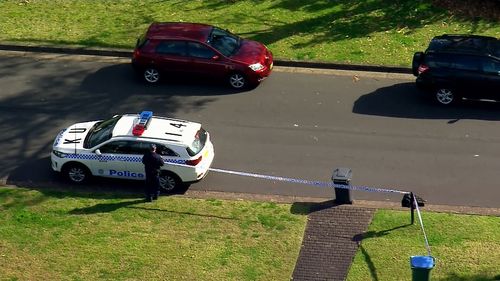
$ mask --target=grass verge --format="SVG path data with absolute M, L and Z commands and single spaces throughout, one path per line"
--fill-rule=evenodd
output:
M 283 59 L 409 66 L 414 52 L 424 49 L 433 36 L 445 33 L 480 34 L 500 37 L 500 24 L 495 19 L 467 18 L 458 16 L 434 5 L 432 0 L 369 0 L 306 1 L 300 0 L 280 0 L 266 1 L 244 0 L 172 1 L 136 0 L 104 1 L 66 0 L 9 0 L 0 2 L 0 41 L 16 42 L 26 44 L 132 48 L 139 34 L 153 21 L 174 21 L 201 22 L 217 25 L 247 38 L 263 42 L 269 46 L 276 58 Z
M 431 280 L 442 281 L 487 281 L 500 280 L 500 217 L 476 216 L 426 212 L 424 207 L 423 214 L 424 225 L 429 239 L 432 255 L 436 260 L 436 267 L 431 270 Z M 411 280 L 410 255 L 427 255 L 424 245 L 424 239 L 418 224 L 405 226 L 404 222 L 409 222 L 409 212 L 380 210 L 376 213 L 367 233 L 356 255 L 347 280 L 352 281 L 374 281 Z
M 144 203 L 142 199 L 111 199 L 104 196 L 55 192 L 42 192 L 24 189 L 0 188 L 0 280 L 286 280 L 292 273 L 299 251 L 307 216 L 290 214 L 290 205 L 269 203 L 211 200 L 198 200 L 179 197 L 163 197 L 153 203 Z
M 88 194 L 0 187 L 0 280 L 290 280 L 298 255 L 306 222 L 305 209 L 292 214 L 290 205 L 261 202 L 190 199 L 176 196 L 164 197 L 153 203 L 144 203 L 142 199 L 122 197 L 118 194 Z M 500 279 L 500 217 L 475 216 L 424 212 L 423 216 L 433 255 L 438 263 L 431 273 L 432 280 L 451 281 L 490 281 Z M 347 281 L 410 280 L 411 272 L 409 262 L 409 256 L 426 254 L 422 235 L 418 224 L 409 225 L 409 212 L 378 210 L 375 215 L 350 269 Z

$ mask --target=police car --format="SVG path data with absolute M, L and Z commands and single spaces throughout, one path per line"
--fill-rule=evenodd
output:
M 208 132 L 203 129 L 199 123 L 176 119 L 154 116 L 152 111 L 144 111 L 139 114 L 116 115 L 108 120 L 92 121 L 74 124 L 60 132 L 55 139 L 51 156 L 51 163 L 53 171 L 60 172 L 71 181 L 75 183 L 82 183 L 92 176 L 97 176 L 122 179 L 145 180 L 144 166 L 142 162 L 142 156 L 153 143 L 157 146 L 156 152 L 164 159 L 165 163 L 160 172 L 160 185 L 163 190 L 170 192 L 198 181 L 205 177 L 214 158 L 214 149 Z

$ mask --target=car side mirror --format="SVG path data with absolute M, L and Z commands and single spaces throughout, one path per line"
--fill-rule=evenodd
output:
M 218 55 L 214 55 L 212 58 L 212 60 L 219 60 L 220 58 L 220 56 Z
M 98 149 L 97 148 L 94 152 L 99 156 L 103 155 L 102 154 L 100 150 Z

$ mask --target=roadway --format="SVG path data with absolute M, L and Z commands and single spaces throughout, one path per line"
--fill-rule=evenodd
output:
M 276 68 L 270 78 L 257 88 L 249 91 L 236 92 L 216 83 L 172 80 L 157 86 L 144 85 L 137 80 L 126 60 L 83 56 L 28 54 L 13 52 L 0 52 L 0 147 L 3 152 L 0 162 L 0 178 L 8 184 L 17 184 L 37 188 L 61 183 L 48 167 L 52 140 L 60 129 L 74 122 L 106 118 L 114 114 L 139 112 L 145 109 L 153 110 L 157 114 L 201 122 L 211 135 L 217 152 L 213 167 L 255 173 L 329 182 L 334 167 L 350 167 L 353 172 L 352 184 L 412 191 L 432 204 L 491 207 L 500 207 L 500 196 L 498 162 L 500 155 L 499 104 L 471 103 L 445 108 L 433 104 L 422 98 L 414 87 L 413 78 L 407 75 L 392 75 L 284 68 Z M 202 190 L 332 198 L 334 193 L 331 189 L 229 175 L 212 172 L 202 181 L 191 186 L 191 190 Z M 400 196 L 355 191 L 351 196 L 355 199 L 400 201 Z

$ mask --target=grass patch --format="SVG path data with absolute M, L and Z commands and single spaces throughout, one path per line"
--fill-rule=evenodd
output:
M 500 280 L 500 217 L 474 216 L 424 212 L 423 217 L 424 223 L 431 247 L 432 254 L 436 259 L 436 266 L 431 272 L 431 279 L 445 281 L 485 281 Z M 409 258 L 413 255 L 426 255 L 423 236 L 418 225 L 405 225 L 401 222 L 409 222 L 409 212 L 403 212 L 380 210 L 376 213 L 367 233 L 367 238 L 363 240 L 349 273 L 347 281 L 368 280 L 411 280 L 411 272 Z
M 24 189 L 0 188 L 0 280 L 285 280 L 291 276 L 299 251 L 306 220 L 306 215 L 295 215 L 290 213 L 290 205 L 234 201 L 200 200 L 177 197 L 163 197 L 155 203 L 144 203 L 142 199 L 111 199 L 92 195 L 55 192 L 42 192 Z
M 291 211 L 291 205 L 260 202 L 191 199 L 177 196 L 164 197 L 153 203 L 144 203 L 142 198 L 112 198 L 120 196 L 45 191 L 0 187 L 0 280 L 290 280 L 302 241 L 308 210 Z M 500 217 L 492 217 L 431 213 L 424 211 L 423 217 L 433 254 L 438 264 L 431 272 L 432 280 L 451 281 L 490 281 L 500 279 Z M 409 260 L 410 255 L 426 255 L 424 241 L 418 224 L 409 225 L 409 212 L 378 210 L 356 255 L 348 276 L 348 281 L 409 280 L 411 275 Z
M 230 30 L 244 37 L 264 42 L 273 52 L 276 58 L 296 60 L 327 61 L 372 64 L 409 66 L 413 52 L 424 49 L 433 36 L 445 33 L 480 34 L 500 37 L 500 24 L 496 19 L 476 17 L 472 19 L 455 15 L 447 10 L 434 6 L 432 0 L 354 0 L 318 1 L 288 0 L 258 1 L 253 0 L 159 1 L 150 0 L 140 1 L 130 0 L 110 1 L 62 0 L 38 0 L 24 1 L 7 0 L 0 2 L 0 41 L 18 42 L 29 44 L 132 48 L 138 35 L 153 21 L 178 21 L 210 23 Z

